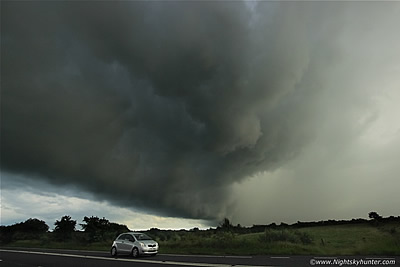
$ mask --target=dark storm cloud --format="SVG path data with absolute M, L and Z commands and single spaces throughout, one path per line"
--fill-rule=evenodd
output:
M 74 184 L 103 198 L 128 206 L 138 207 L 167 215 L 200 218 L 217 218 L 224 215 L 231 184 L 257 172 L 270 170 L 279 166 L 297 154 L 304 144 L 313 137 L 312 110 L 313 93 L 320 84 L 304 88 L 298 86 L 306 76 L 310 62 L 319 52 L 326 62 L 335 60 L 335 55 L 331 54 L 328 36 L 341 28 L 335 25 L 326 26 L 324 15 L 333 10 L 341 14 L 342 7 L 331 7 L 326 4 L 321 13 L 319 6 L 299 4 L 260 3 L 256 12 L 252 12 L 243 2 L 88 2 L 5 2 L 2 6 L 2 36 L 1 161 L 3 170 L 42 178 L 55 184 Z M 324 51 L 318 50 L 322 43 L 327 47 Z

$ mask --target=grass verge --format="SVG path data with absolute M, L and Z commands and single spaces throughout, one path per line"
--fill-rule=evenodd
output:
M 396 223 L 377 226 L 368 224 L 308 227 L 295 229 L 267 229 L 263 232 L 256 233 L 240 234 L 229 232 L 210 232 L 206 231 L 190 232 L 177 232 L 167 237 L 163 236 L 153 236 L 160 243 L 160 253 L 193 254 L 224 255 L 400 255 L 400 224 Z M 20 240 L 7 244 L 7 246 L 20 247 L 52 248 L 63 249 L 93 250 L 108 251 L 113 240 L 91 243 L 85 243 L 76 238 L 66 241 L 60 241 L 52 240 L 51 233 L 47 234 L 35 240 Z

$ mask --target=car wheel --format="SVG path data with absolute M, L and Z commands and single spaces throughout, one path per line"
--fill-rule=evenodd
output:
M 116 257 L 118 253 L 117 254 L 117 250 L 116 247 L 112 247 L 111 252 L 111 256 Z
M 139 252 L 138 248 L 134 247 L 136 248 L 133 248 L 132 252 L 132 256 L 135 258 L 137 258 L 139 256 Z

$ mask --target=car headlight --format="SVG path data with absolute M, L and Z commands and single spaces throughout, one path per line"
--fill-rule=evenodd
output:
M 143 247 L 144 249 L 145 245 L 145 244 L 141 242 L 140 243 L 141 247 Z

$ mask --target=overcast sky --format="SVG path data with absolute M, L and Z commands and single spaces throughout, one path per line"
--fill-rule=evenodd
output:
M 1 18 L 1 224 L 10 224 L 34 217 L 45 220 L 50 225 L 67 213 L 80 222 L 84 216 L 93 215 L 126 224 L 132 229 L 210 227 L 225 217 L 243 225 L 364 217 L 373 210 L 384 216 L 400 215 L 400 105 L 400 2 L 322 2 L 154 1 L 149 2 L 65 1 L 2 2 Z

